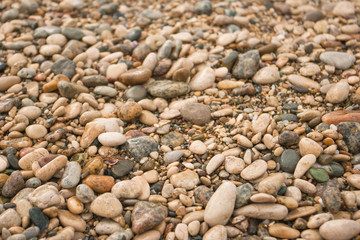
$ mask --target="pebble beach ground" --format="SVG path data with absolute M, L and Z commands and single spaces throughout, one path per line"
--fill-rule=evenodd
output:
M 277 239 L 334 240 L 360 239 L 360 73 L 360 1 L 263 0 L 221 1 L 186 1 L 44 0 L 1 0 L 0 8 L 0 240 L 17 240 L 41 239 L 60 240 L 82 239 L 137 240 L 227 240 L 273 240 Z

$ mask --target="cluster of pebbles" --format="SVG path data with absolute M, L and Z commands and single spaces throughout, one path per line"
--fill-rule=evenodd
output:
M 360 80 L 359 76 L 360 56 L 360 1 L 295 0 L 189 1 L 33 0 L 1 0 L 0 5 L 0 149 L 0 240 L 49 239 L 53 240 L 92 239 L 127 240 L 132 239 L 201 240 L 271 240 L 280 239 L 337 240 L 360 239 Z

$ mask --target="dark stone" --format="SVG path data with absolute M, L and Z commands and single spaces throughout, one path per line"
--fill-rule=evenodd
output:
M 36 38 L 46 38 L 51 35 L 54 34 L 61 33 L 61 29 L 59 27 L 53 26 L 45 26 L 37 28 L 36 28 L 33 35 L 35 39 Z
M 352 122 L 343 122 L 338 125 L 338 132 L 342 134 L 344 140 L 349 150 L 352 154 L 356 154 L 360 152 L 360 137 L 359 139 L 360 133 L 360 123 Z
M 297 110 L 298 106 L 298 104 L 296 103 L 286 103 L 285 105 L 284 103 L 283 109 L 286 110 Z
M 210 199 L 214 192 L 212 190 L 205 186 L 199 186 L 194 190 L 194 194 L 195 200 L 197 203 L 201 203 L 205 208 Z
M 145 171 L 153 170 L 155 167 L 156 166 L 155 161 L 154 159 L 149 159 L 141 165 L 140 170 Z
M 29 214 L 32 221 L 35 225 L 39 227 L 40 231 L 42 231 L 46 229 L 48 227 L 49 221 L 48 217 L 43 213 L 41 209 L 36 207 L 33 207 L 29 210 Z
M 82 80 L 83 84 L 87 87 L 94 87 L 103 85 L 107 85 L 108 83 L 108 81 L 106 77 L 101 75 L 92 75 L 88 76 L 84 76 Z
M 304 48 L 305 52 L 308 54 L 312 53 L 314 47 L 313 44 L 309 43 L 311 44 L 307 44 Z
M 238 58 L 239 55 L 237 51 L 233 51 L 231 52 L 225 56 L 222 62 L 222 66 L 225 67 L 226 67 L 230 70 L 231 70 L 234 64 Z
M 324 15 L 321 11 L 317 10 L 312 10 L 314 11 L 307 12 L 304 17 L 305 22 L 306 21 L 309 21 L 316 22 L 324 18 Z
M 22 2 L 21 0 L 20 11 L 20 12 L 28 14 L 31 14 L 29 15 L 36 13 L 37 9 L 38 9 L 39 5 L 36 1 L 30 0 L 23 0 Z
M 20 171 L 13 171 L 5 183 L 2 189 L 2 195 L 5 197 L 10 197 L 8 198 L 15 196 L 20 190 L 24 188 L 25 184 L 24 180 Z
M 57 61 L 51 66 L 51 70 L 55 75 L 60 74 L 66 75 L 70 80 L 75 74 L 75 71 L 76 65 L 73 61 L 67 58 L 64 58 Z
M 192 103 L 186 105 L 180 109 L 180 112 L 182 116 L 185 120 L 197 125 L 203 125 L 211 121 L 211 112 L 209 107 L 203 104 L 199 103 Z
M 277 12 L 283 15 L 290 15 L 291 13 L 291 7 L 285 3 L 281 2 L 274 2 L 273 6 L 276 12 Z
M 13 154 L 14 156 L 17 152 L 17 150 L 16 149 L 12 147 L 9 147 L 3 150 L 3 152 L 4 155 Z
M 150 47 L 149 46 L 145 44 L 140 44 L 142 45 L 138 45 L 132 52 L 132 56 L 134 59 L 142 62 L 151 51 Z
M 25 235 L 26 239 L 30 239 L 35 238 L 40 234 L 40 230 L 39 227 L 35 226 L 31 227 L 30 227 L 25 230 L 22 234 Z
M 261 55 L 265 55 L 263 54 L 274 52 L 277 50 L 278 46 L 278 45 L 274 43 L 270 43 L 270 44 L 264 46 L 258 49 L 260 54 Z
M 332 180 L 326 182 L 326 183 L 317 185 L 317 195 L 319 195 L 322 199 L 324 203 L 326 209 L 331 212 L 335 213 L 339 211 L 341 206 L 341 194 L 339 189 L 340 185 L 336 179 L 332 179 Z
M 7 159 L 10 165 L 13 169 L 19 170 L 20 168 L 18 164 L 18 160 L 15 156 L 15 155 L 11 153 L 7 155 Z
M 148 156 L 150 153 L 158 150 L 158 145 L 156 141 L 151 137 L 147 136 L 142 136 L 144 137 L 139 137 L 130 139 L 126 142 L 124 147 L 127 152 L 134 158 L 138 161 L 139 160 L 144 157 Z
M 243 54 L 239 55 L 237 60 L 232 69 L 232 73 L 235 78 L 240 79 L 246 79 L 250 78 L 255 74 L 259 67 L 259 65 L 260 55 L 258 50 L 251 50 Z
M 101 6 L 100 11 L 105 13 L 106 14 L 112 14 L 116 12 L 119 6 L 119 4 L 117 3 L 111 3 L 109 4 L 105 4 Z
M 325 165 L 330 164 L 333 160 L 333 155 L 327 154 L 321 154 L 318 159 L 318 162 L 323 165 Z
M 116 164 L 111 167 L 111 170 L 113 177 L 117 178 L 125 176 L 133 169 L 134 165 L 134 161 L 133 161 L 126 159 L 120 159 Z
M 326 170 L 322 168 L 311 168 L 309 171 L 310 175 L 318 182 L 325 182 L 329 180 L 329 176 Z
M 81 29 L 77 28 L 63 28 L 62 30 L 62 34 L 66 36 L 68 39 L 81 40 L 84 35 L 83 31 Z
M 299 135 L 296 133 L 292 131 L 284 131 L 279 135 L 279 139 L 278 140 L 279 144 L 285 146 L 289 146 L 298 144 L 299 140 Z
M 209 0 L 205 0 L 203 1 L 202 1 L 198 3 L 197 4 L 194 9 L 195 13 L 198 14 L 203 14 L 210 15 L 212 12 L 212 6 L 210 1 Z
M 330 163 L 330 166 L 332 170 L 332 174 L 331 172 L 330 177 L 339 177 L 343 176 L 343 175 L 345 171 L 343 167 L 338 163 L 336 162 L 332 162 L 334 163 Z
M 153 71 L 153 76 L 162 76 L 166 74 L 170 68 L 172 64 L 172 61 L 170 59 L 166 58 L 164 58 L 159 61 L 155 67 L 155 69 Z
M 298 117 L 294 114 L 281 114 L 280 117 L 282 121 L 286 121 L 284 120 L 291 122 L 291 121 L 295 122 L 299 122 L 299 121 Z
M 157 194 L 161 194 L 162 189 L 164 184 L 164 181 L 160 181 L 151 185 L 150 190 L 151 191 L 155 192 Z
M 0 73 L 4 72 L 6 68 L 6 63 L 4 62 L 0 62 Z
M 293 173 L 300 158 L 299 154 L 294 150 L 290 149 L 286 149 L 282 154 L 280 160 L 280 167 L 282 171 L 289 173 Z
M 139 234 L 151 229 L 156 226 L 160 224 L 167 216 L 168 212 L 167 208 L 159 204 L 144 201 L 140 201 L 135 204 L 135 205 L 131 215 L 132 229 L 134 233 Z
M 159 48 L 158 53 L 158 59 L 160 60 L 166 58 L 170 58 L 172 50 L 174 46 L 174 45 L 173 41 L 169 40 L 168 40 Z
M 172 147 L 174 147 L 179 146 L 183 144 L 185 139 L 184 138 L 182 134 L 178 132 L 171 132 L 165 135 L 161 138 L 161 143 L 162 145 L 166 145 Z
M 296 85 L 292 85 L 291 88 L 297 92 L 302 93 L 308 93 L 309 91 L 310 90 L 306 88 L 301 86 Z
M 190 90 L 189 85 L 183 82 L 176 82 L 168 80 L 161 80 L 159 81 L 155 81 L 149 84 L 146 90 L 150 93 L 149 94 L 155 97 L 168 98 L 173 98 L 187 94 Z
M 125 37 L 125 38 L 131 40 L 129 41 L 134 41 L 139 39 L 141 35 L 142 32 L 141 29 L 130 29 L 127 33 Z

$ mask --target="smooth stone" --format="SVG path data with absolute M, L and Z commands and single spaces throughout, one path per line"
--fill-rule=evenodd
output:
M 236 34 L 232 33 L 223 33 L 225 34 L 221 34 L 218 38 L 217 41 L 217 45 L 224 46 L 228 45 L 235 41 L 236 39 Z
M 37 207 L 41 209 L 44 209 L 49 207 L 58 205 L 62 201 L 62 197 L 59 193 L 56 187 L 55 187 L 51 185 L 42 185 L 34 190 L 33 192 L 28 195 L 28 199 L 30 203 Z
M 67 27 L 62 29 L 62 34 L 66 36 L 69 39 L 81 40 L 84 35 L 83 31 L 81 29 L 75 28 Z
M 103 145 L 109 147 L 117 146 L 121 145 L 125 143 L 127 139 L 126 138 L 123 134 L 116 132 L 107 132 L 105 133 L 101 133 L 98 137 L 98 141 Z
M 232 69 L 232 73 L 235 78 L 238 79 L 246 79 L 250 78 L 255 74 L 258 69 L 259 65 L 260 55 L 258 50 L 251 50 L 243 54 L 239 54 L 238 58 L 234 65 Z
M 61 47 L 57 45 L 44 45 L 42 46 L 41 46 L 39 51 L 42 55 L 47 57 L 60 53 L 61 49 Z
M 228 239 L 226 227 L 225 227 L 221 225 L 218 225 L 213 227 L 206 232 L 203 237 L 203 240 L 210 240 L 215 239 L 220 240 L 224 240 Z
M 78 55 L 84 52 L 86 45 L 86 44 L 80 41 L 74 40 L 70 40 L 65 46 L 61 54 L 63 56 L 66 58 L 71 59 L 73 59 Z M 69 79 L 71 79 L 70 76 Z M 66 75 L 65 73 L 64 75 Z
M 95 230 L 97 234 L 102 235 L 110 235 L 116 232 L 118 232 L 123 229 L 120 225 L 120 224 L 110 219 L 103 219 L 96 225 Z
M 290 212 L 289 212 L 288 216 L 283 220 L 286 221 L 291 221 L 301 217 L 305 217 L 313 214 L 317 212 L 317 209 L 313 206 L 303 206 L 295 209 Z
M 87 185 L 93 190 L 96 192 L 101 193 L 109 192 L 111 189 L 115 184 L 114 178 L 112 176 L 100 175 L 90 175 L 83 180 L 83 183 Z
M 0 158 L 0 172 L 2 172 L 9 166 L 9 162 L 7 158 L 5 156 L 1 155 Z
M 21 158 L 20 159 L 18 163 L 20 167 L 24 170 L 31 170 L 31 169 L 33 162 L 37 161 L 41 158 L 49 155 L 49 153 L 46 149 L 42 148 L 39 148 L 29 153 Z
M 265 193 L 257 193 L 255 194 L 250 197 L 250 201 L 254 203 L 274 203 L 276 202 L 276 198 L 273 196 L 269 194 Z
M 149 69 L 143 67 L 139 67 L 141 68 L 132 69 L 120 75 L 120 81 L 125 84 L 128 85 L 140 85 L 144 83 L 150 78 L 152 73 Z
M 184 151 L 180 150 L 174 150 L 176 151 L 171 151 L 166 153 L 163 158 L 165 163 L 168 164 L 175 162 L 181 159 L 182 156 L 184 156 Z
M 111 167 L 111 171 L 113 176 L 116 178 L 122 177 L 125 176 L 133 169 L 134 165 L 134 161 L 133 161 L 126 159 L 120 159 L 116 164 Z
M 354 237 L 360 233 L 360 223 L 356 221 L 352 220 L 344 219 L 337 219 L 335 220 L 331 220 L 325 223 L 321 226 L 319 230 L 322 237 L 328 240 L 345 240 L 350 239 Z
M 27 79 L 32 78 L 36 75 L 36 71 L 34 69 L 28 68 L 22 68 L 18 73 L 17 71 L 17 76 L 21 78 L 25 78 Z
M 229 182 L 225 182 L 219 186 L 219 187 L 212 196 L 209 201 L 205 209 L 204 218 L 205 222 L 211 226 L 222 225 L 226 225 L 232 214 L 234 209 L 236 197 L 236 187 L 233 183 Z
M 40 233 L 40 231 L 39 227 L 35 226 L 34 227 L 30 227 L 25 230 L 22 234 L 27 238 L 25 239 L 29 239 L 37 237 Z
M 111 88 L 113 87 L 103 86 L 96 86 L 94 90 L 92 91 L 96 94 L 105 96 L 114 97 L 118 94 L 116 90 L 117 89 Z
M 99 216 L 107 218 L 111 218 L 119 216 L 122 212 L 123 208 L 121 203 L 116 197 L 116 196 L 110 193 L 105 193 L 95 198 L 91 204 L 90 207 L 91 212 Z
M 253 82 L 259 84 L 271 84 L 277 82 L 280 78 L 280 76 L 278 68 L 275 66 L 270 66 L 262 68 L 260 70 L 256 72 L 256 73 L 253 77 Z
M 215 73 L 213 69 L 209 67 L 205 67 L 195 75 L 192 79 L 189 84 L 191 90 L 194 91 L 202 91 L 206 89 L 211 88 L 215 82 Z
M 203 125 L 211 121 L 211 112 L 208 106 L 205 105 L 200 103 L 190 103 L 181 108 L 180 111 L 181 115 L 185 120 L 197 125 Z
M 347 177 L 348 184 L 349 182 L 350 184 L 358 189 L 360 189 L 360 174 L 353 174 L 348 176 Z
M 42 212 L 40 208 L 34 207 L 33 207 L 29 210 L 29 214 L 32 221 L 39 229 L 41 231 L 45 230 L 48 226 L 49 224 L 49 220 L 47 216 Z
M 139 101 L 145 98 L 146 98 L 147 92 L 146 88 L 144 86 L 140 85 L 135 85 L 137 86 L 134 86 L 125 91 L 125 95 L 124 93 L 126 99 L 133 99 L 135 101 Z
M 65 168 L 61 181 L 60 185 L 64 188 L 72 188 L 78 185 L 79 181 L 80 181 L 81 171 L 81 167 L 79 163 L 74 161 L 71 161 L 66 164 Z
M 340 190 L 340 186 L 339 182 L 335 179 L 331 179 L 324 183 L 320 184 L 318 184 L 317 189 L 317 193 L 322 199 L 326 209 L 332 213 L 336 213 L 340 211 L 341 206 L 342 202 L 342 198 Z
M 141 105 L 137 103 L 132 100 L 128 100 L 125 104 L 121 106 L 119 114 L 121 119 L 124 121 L 130 121 L 140 116 L 142 111 L 142 109 Z
M 296 151 L 291 149 L 287 149 L 281 154 L 280 163 L 280 167 L 282 171 L 289 173 L 293 173 L 295 170 L 297 164 L 300 159 L 300 157 Z
M 141 190 L 141 192 L 139 196 L 138 197 L 139 200 L 148 200 L 148 199 L 150 195 L 150 186 L 145 177 L 141 176 L 137 176 L 131 179 L 131 180 L 135 182 L 140 186 Z
M 89 90 L 85 87 L 77 84 L 62 80 L 63 81 L 59 81 L 57 85 L 60 95 L 69 99 L 74 98 L 77 94 L 84 93 L 88 93 Z
M 47 133 L 47 129 L 42 125 L 38 124 L 34 124 L 29 126 L 25 129 L 27 136 L 33 139 L 38 139 L 44 137 Z
M 206 171 L 208 175 L 212 174 L 224 161 L 225 160 L 225 156 L 222 154 L 218 154 L 213 157 L 212 157 L 206 167 Z
M 199 140 L 195 140 L 197 141 L 192 142 L 190 146 L 189 145 L 189 149 L 192 153 L 200 155 L 205 154 L 207 152 L 207 148 L 205 144 L 201 141 Z
M 266 204 L 250 204 L 243 207 L 239 208 L 234 211 L 234 216 L 244 215 L 245 216 L 252 218 L 261 219 L 280 220 L 284 219 L 287 215 L 288 214 L 288 210 L 284 205 L 268 203 L 264 203 Z
M 252 180 L 256 179 L 260 177 L 266 172 L 267 168 L 267 163 L 263 160 L 256 160 L 244 169 L 241 173 L 240 176 L 246 180 Z
M 320 55 L 320 60 L 329 65 L 335 66 L 337 68 L 343 70 L 345 70 L 351 67 L 355 61 L 356 60 L 354 56 L 352 54 L 340 52 L 325 52 Z
M 312 154 L 316 156 L 314 157 L 319 157 L 322 152 L 323 152 L 323 148 L 316 142 L 314 140 L 305 137 L 301 139 L 299 143 L 299 148 L 301 156 L 304 156 L 308 154 Z
M 276 223 L 274 224 L 269 226 L 269 234 L 275 237 L 281 238 L 294 239 L 299 237 L 300 236 L 300 232 L 297 230 L 288 226 L 288 225 L 281 223 Z
M 338 83 L 331 87 L 327 93 L 326 96 L 326 100 L 330 102 L 331 103 L 340 103 L 344 101 L 348 98 L 350 87 L 348 83 L 346 82 L 338 82 Z
M 288 79 L 290 83 L 296 86 L 298 86 L 302 87 L 306 89 L 310 89 L 312 88 L 318 90 L 320 90 L 320 85 L 319 83 L 314 81 L 310 79 L 299 75 L 292 74 L 288 76 Z
M 299 160 L 297 164 L 293 176 L 294 174 L 294 178 L 300 178 L 315 164 L 316 160 L 316 156 L 313 154 L 306 154 Z
M 225 169 L 228 173 L 237 174 L 241 173 L 241 172 L 245 167 L 245 163 L 243 159 L 233 156 L 226 156 L 224 165 Z
M 53 26 L 42 26 L 44 27 L 39 27 L 35 29 L 34 33 L 34 37 L 37 38 L 45 38 L 49 36 L 54 34 L 61 33 L 61 29 L 59 27 Z
M 131 215 L 132 229 L 134 233 L 138 234 L 143 233 L 148 230 L 149 230 L 158 225 L 167 217 L 168 213 L 168 212 L 167 208 L 163 206 L 156 203 L 148 202 L 144 201 L 140 201 L 135 204 L 135 205 Z
M 73 227 L 75 231 L 81 232 L 85 232 L 86 228 L 86 224 L 85 220 L 82 219 L 80 215 L 77 215 L 70 212 L 66 210 L 59 209 L 58 213 L 58 217 L 60 221 L 61 225 L 62 225 L 65 227 Z
M 175 235 L 177 239 L 182 240 L 187 240 L 188 238 L 188 227 L 187 225 L 183 223 L 179 223 L 179 225 L 178 223 L 175 229 Z
M 178 82 L 167 80 L 161 80 L 159 81 L 155 81 L 149 84 L 146 90 L 150 93 L 149 94 L 155 97 L 166 98 L 174 98 L 187 94 L 189 91 L 189 85 L 183 82 Z
M 272 175 L 271 175 L 260 181 L 260 182 L 258 185 L 258 191 L 261 193 L 266 193 L 272 195 L 276 194 L 280 189 L 285 180 L 285 177 L 283 173 L 276 173 Z
M 310 175 L 318 182 L 325 182 L 329 180 L 329 176 L 326 170 L 322 168 L 311 168 L 309 171 Z
M 21 226 L 21 218 L 19 214 L 12 208 L 6 210 L 0 214 L 0 231 L 4 230 L 3 229 L 3 228 L 7 228 L 8 229 L 14 226 Z
M 317 64 L 311 63 L 307 63 L 304 67 L 300 68 L 300 74 L 306 77 L 309 77 L 320 73 L 321 69 L 320 68 Z
M 135 199 L 139 197 L 142 191 L 141 187 L 137 182 L 130 180 L 125 180 L 117 183 L 113 186 L 111 191 L 117 198 L 122 199 Z
M 323 224 L 329 221 L 334 219 L 334 216 L 330 213 L 321 213 L 314 215 L 310 216 L 309 220 L 306 227 L 314 229 L 318 228 Z
M 264 113 L 260 115 L 256 120 L 252 122 L 252 130 L 256 133 L 260 133 L 264 134 L 269 125 L 271 120 L 271 116 L 269 114 L 265 113 Z
M 87 87 L 93 87 L 105 85 L 109 82 L 108 81 L 105 76 L 99 75 L 91 75 L 89 76 L 84 76 L 82 80 L 83 84 Z
M 294 186 L 303 192 L 308 194 L 312 194 L 316 193 L 316 186 L 311 183 L 302 179 L 295 179 L 294 182 Z
M 184 188 L 188 190 L 194 189 L 200 182 L 200 180 L 198 174 L 193 171 L 189 170 L 185 170 L 185 171 L 175 174 L 170 177 L 170 181 L 173 186 L 175 187 Z
M 44 182 L 47 181 L 53 177 L 55 173 L 65 167 L 68 161 L 66 156 L 62 155 L 58 155 L 51 161 L 42 167 L 40 169 L 40 166 L 38 162 L 34 162 L 32 166 L 32 169 L 35 174 L 35 176 Z
M 41 113 L 42 113 L 40 108 L 35 106 L 25 106 L 27 107 L 22 107 L 18 112 L 18 114 L 22 114 L 26 116 L 29 120 L 33 120 L 39 117 L 40 117 Z

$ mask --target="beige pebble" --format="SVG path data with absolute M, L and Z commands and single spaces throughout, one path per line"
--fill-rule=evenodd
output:
M 33 139 L 38 139 L 44 137 L 47 133 L 47 129 L 42 125 L 38 124 L 34 124 L 29 126 L 25 129 L 27 136 Z

